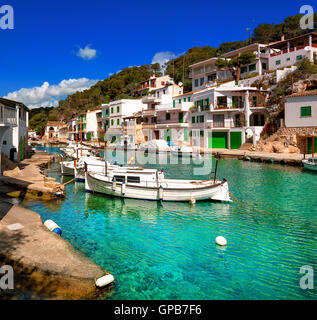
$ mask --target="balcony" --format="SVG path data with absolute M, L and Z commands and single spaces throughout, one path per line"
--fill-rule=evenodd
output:
M 160 103 L 161 101 L 161 99 L 157 98 L 153 95 L 149 95 L 147 96 L 146 96 L 142 98 L 142 102 L 146 104 L 151 103 Z
M 150 88 L 155 89 L 156 87 L 156 85 L 154 84 L 149 85 L 151 84 L 146 84 L 141 86 L 137 89 L 139 90 L 143 90 L 150 89 Z
M 300 45 L 302 46 L 294 47 L 290 48 L 288 52 L 288 49 L 280 50 L 282 51 L 278 52 L 270 54 L 270 57 L 274 57 L 293 52 L 305 49 L 306 46 L 304 45 Z M 317 49 L 317 44 L 313 44 L 312 47 L 316 47 Z
M 3 105 L 0 105 L 0 123 L 1 125 L 16 126 L 17 124 L 17 113 L 15 108 L 11 108 Z

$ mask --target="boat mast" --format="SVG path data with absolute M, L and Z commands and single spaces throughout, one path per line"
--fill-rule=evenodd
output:
M 81 141 L 81 158 L 83 156 L 82 151 L 82 115 L 80 118 L 80 127 Z
M 312 132 L 312 156 L 314 159 L 314 129 Z
M 105 127 L 104 140 L 105 146 L 104 151 L 105 167 L 105 176 L 107 176 L 107 142 L 106 138 L 107 126 L 107 119 L 105 122 Z
M 215 156 L 216 162 L 214 176 L 214 185 L 216 183 L 217 175 L 218 163 L 219 159 L 218 152 Z

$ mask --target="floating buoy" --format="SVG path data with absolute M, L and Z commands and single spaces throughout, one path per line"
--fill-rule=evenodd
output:
M 219 235 L 216 239 L 216 244 L 220 246 L 225 246 L 227 245 L 227 241 L 224 237 L 220 236 Z
M 161 185 L 159 188 L 159 200 L 162 201 L 163 200 L 163 196 L 164 192 L 163 193 L 163 188 Z
M 106 275 L 102 277 L 101 277 L 95 281 L 96 286 L 99 287 L 103 287 L 113 282 L 114 280 L 114 279 L 113 275 L 109 274 L 107 275 Z
M 115 192 L 116 188 L 116 180 L 117 179 L 113 178 L 112 189 L 113 192 Z
M 192 197 L 190 200 L 190 202 L 191 204 L 195 204 L 196 203 L 196 199 Z
M 47 228 L 49 230 L 52 232 L 53 232 L 61 236 L 62 235 L 62 231 L 60 227 L 53 221 L 52 220 L 48 220 L 44 222 L 44 224 Z
M 126 188 L 126 184 L 124 181 L 122 184 L 121 191 L 122 195 L 125 195 Z

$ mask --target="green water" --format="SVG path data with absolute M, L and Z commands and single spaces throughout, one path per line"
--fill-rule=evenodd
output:
M 110 299 L 312 299 L 317 299 L 316 290 L 301 290 L 299 284 L 301 276 L 299 272 L 301 266 L 310 265 L 317 271 L 317 197 L 317 175 L 297 168 L 246 162 L 235 160 L 220 160 L 219 177 L 227 177 L 231 191 L 241 202 L 241 206 L 237 203 L 227 204 L 204 202 L 192 206 L 187 203 L 161 203 L 113 198 L 85 193 L 83 183 L 74 183 L 67 186 L 67 199 L 43 203 L 27 201 L 22 204 L 39 213 L 43 220 L 52 219 L 63 229 L 63 237 L 94 261 L 113 274 L 116 280 Z M 177 164 L 179 165 L 155 165 L 164 170 L 167 177 L 184 178 L 191 178 L 193 173 L 193 165 Z M 228 239 L 228 247 L 222 248 L 215 246 L 215 238 L 220 234 Z M 212 161 L 209 156 L 204 161 Z

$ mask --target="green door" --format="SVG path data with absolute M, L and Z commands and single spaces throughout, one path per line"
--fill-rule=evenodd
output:
M 240 132 L 230 132 L 230 144 L 231 144 L 230 148 L 233 149 L 239 149 L 241 147 L 242 143 L 242 133 Z
M 225 149 L 227 148 L 227 132 L 211 132 L 213 133 L 209 133 L 208 140 L 208 148 Z
M 179 123 L 183 123 L 183 112 L 180 112 L 179 115 Z
M 184 141 L 188 141 L 188 129 L 186 129 L 188 128 L 184 129 Z
M 168 129 L 166 130 L 165 131 L 165 140 L 167 141 L 171 141 L 171 137 L 170 130 Z
M 312 138 L 308 138 L 308 154 L 312 154 Z M 314 153 L 317 154 L 317 137 L 314 137 Z

